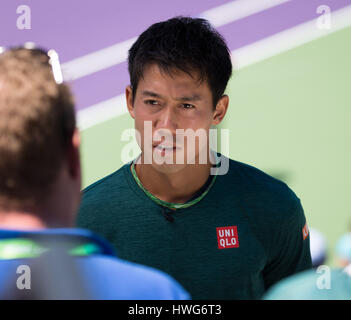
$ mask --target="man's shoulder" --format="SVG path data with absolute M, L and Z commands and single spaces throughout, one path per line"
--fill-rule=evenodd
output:
M 300 200 L 292 189 L 284 182 L 274 177 L 260 169 L 251 165 L 236 160 L 230 159 L 229 162 L 229 170 L 226 178 L 227 182 L 224 184 L 230 184 L 231 186 L 244 202 L 253 207 L 262 207 L 266 213 L 271 211 L 273 215 L 279 212 L 295 212 L 301 205 Z
M 103 234 L 107 227 L 111 225 L 110 217 L 116 224 L 116 212 L 123 213 L 128 206 L 132 203 L 136 205 L 140 203 L 136 194 L 131 185 L 130 177 L 127 176 L 129 168 L 129 164 L 126 164 L 116 171 L 109 175 L 101 179 L 84 189 L 82 193 L 82 199 L 76 220 L 76 222 L 79 227 L 93 230 L 99 234 Z
M 270 193 L 273 195 L 277 196 L 277 195 L 285 197 L 288 199 L 296 199 L 296 195 L 286 183 L 278 179 L 258 168 L 253 166 L 246 163 L 240 162 L 236 160 L 230 159 L 230 171 L 229 169 L 230 178 L 237 182 L 245 185 L 248 190 L 254 190 L 260 193 Z

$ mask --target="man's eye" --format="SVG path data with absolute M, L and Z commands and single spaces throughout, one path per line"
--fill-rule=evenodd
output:
M 193 105 L 189 104 L 182 104 L 182 107 L 185 109 L 192 109 L 195 107 Z
M 158 102 L 155 100 L 145 100 L 145 102 L 144 100 L 145 104 L 154 105 L 158 105 Z

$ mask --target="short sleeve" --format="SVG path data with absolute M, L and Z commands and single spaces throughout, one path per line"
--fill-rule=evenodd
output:
M 272 254 L 263 272 L 264 281 L 266 290 L 274 284 L 282 279 L 305 270 L 312 268 L 312 264 L 310 250 L 310 239 L 306 220 L 303 208 L 299 199 L 298 199 L 294 209 L 288 214 L 284 215 L 282 220 L 276 228 L 275 235 L 272 237 L 276 240 L 271 245 L 271 250 Z

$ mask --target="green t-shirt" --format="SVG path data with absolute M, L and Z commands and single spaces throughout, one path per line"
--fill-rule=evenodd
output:
M 131 172 L 131 163 L 127 164 L 112 174 L 87 187 L 84 191 L 82 202 L 77 221 L 79 227 L 89 229 L 106 238 L 115 248 L 120 258 L 157 268 L 169 274 L 181 283 L 194 299 L 259 299 L 270 286 L 283 278 L 300 271 L 311 268 L 309 238 L 306 234 L 306 220 L 299 198 L 282 182 L 249 165 L 229 159 L 229 171 L 223 175 L 218 175 L 205 196 L 198 202 L 187 208 L 178 209 L 174 211 L 159 205 L 146 194 L 137 183 Z

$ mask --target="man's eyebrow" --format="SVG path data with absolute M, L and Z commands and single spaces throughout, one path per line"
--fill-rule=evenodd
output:
M 143 90 L 141 94 L 144 96 L 149 96 L 157 98 L 162 98 L 162 96 L 156 93 L 151 91 L 145 90 L 144 92 Z
M 180 101 L 196 101 L 201 100 L 201 96 L 196 94 L 189 96 L 183 96 L 175 98 L 175 100 Z M 148 96 L 158 98 L 163 98 L 163 96 L 151 91 L 146 90 L 141 92 L 143 96 Z
M 196 94 L 195 94 L 191 96 L 185 96 L 176 98 L 176 100 L 181 101 L 196 101 L 201 100 L 201 96 Z

